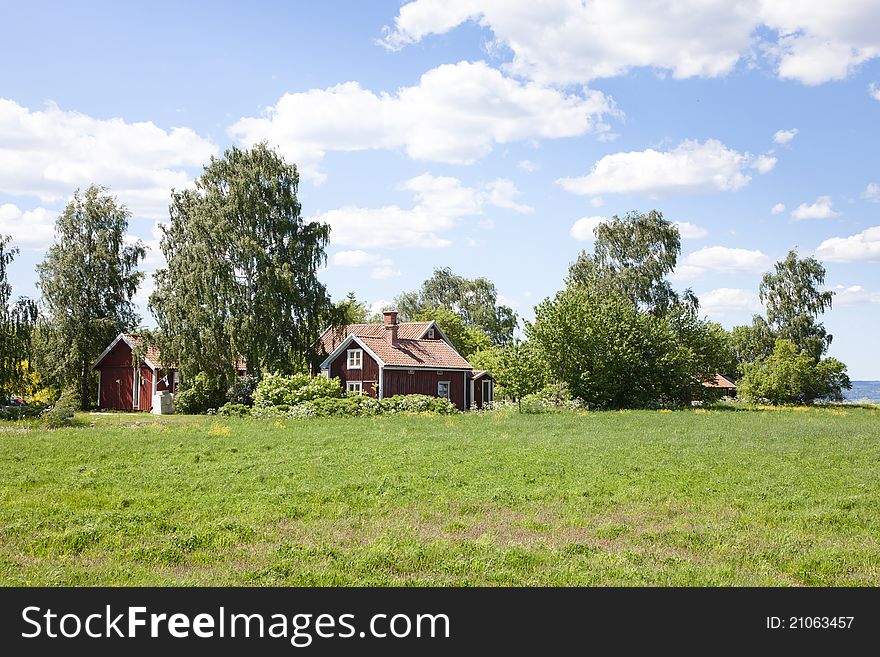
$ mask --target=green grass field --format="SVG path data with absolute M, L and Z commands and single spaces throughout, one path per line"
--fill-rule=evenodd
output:
M 504 412 L 446 417 L 399 417 L 280 421 L 198 417 L 157 417 L 144 414 L 82 415 L 79 421 L 94 425 L 50 431 L 0 424 L 0 585 L 880 585 L 880 409 L 819 409 L 519 414 Z

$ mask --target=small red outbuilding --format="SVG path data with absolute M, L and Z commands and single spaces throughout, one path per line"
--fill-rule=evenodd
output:
M 176 370 L 172 368 L 163 368 L 159 358 L 159 350 L 152 345 L 144 349 L 142 340 L 134 335 L 120 333 L 95 362 L 91 369 L 98 372 L 98 408 L 103 409 L 134 411 L 151 411 L 154 394 L 159 391 L 169 390 L 174 392 L 178 383 Z M 132 358 L 136 349 L 144 355 L 136 366 Z

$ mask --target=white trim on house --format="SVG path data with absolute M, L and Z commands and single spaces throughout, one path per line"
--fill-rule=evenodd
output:
M 99 369 L 98 374 L 99 377 L 98 382 L 98 390 L 97 405 L 100 410 L 101 406 L 101 387 L 102 377 L 102 373 Z
M 363 395 L 363 381 L 346 381 L 346 395 L 350 392 L 357 391 L 358 395 Z
M 475 385 L 473 377 L 470 381 L 470 401 L 472 408 L 475 404 Z
M 89 369 L 93 370 L 116 345 L 121 340 L 123 340 L 133 352 L 137 348 L 127 339 L 123 333 L 120 333 L 110 344 L 94 362 Z M 152 362 L 144 355 L 143 358 L 144 363 L 154 371 L 160 369 L 156 364 Z
M 132 406 L 133 410 L 139 410 L 139 401 L 140 381 L 141 375 L 140 371 L 140 367 L 135 367 L 137 368 L 133 368 L 134 372 L 133 379 L 133 395 Z
M 443 340 L 451 347 L 455 349 L 450 340 L 435 321 L 432 320 L 422 333 L 421 333 L 417 339 L 424 339 L 425 337 L 431 329 L 434 329 L 441 338 Z
M 353 342 L 357 344 L 378 363 L 380 367 L 385 365 L 384 361 L 380 358 L 355 335 L 351 333 L 346 339 L 342 341 L 338 347 L 329 355 L 325 359 L 320 365 L 320 370 L 329 369 L 331 363 Z
M 385 367 L 380 365 L 379 370 L 379 375 L 377 385 L 377 396 L 379 400 L 383 399 L 384 391 L 384 375 Z
M 463 409 L 468 411 L 469 405 L 467 395 L 467 384 L 468 376 L 467 372 L 463 372 Z
M 487 379 L 482 382 L 481 392 L 482 400 L 482 404 L 490 403 L 494 402 L 494 383 L 492 379 Z M 488 395 L 486 394 L 488 390 Z
M 347 369 L 351 370 L 358 369 L 363 369 L 363 349 L 347 349 Z

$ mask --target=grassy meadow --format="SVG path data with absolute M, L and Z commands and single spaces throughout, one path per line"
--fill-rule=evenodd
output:
M 0 423 L 0 585 L 880 585 L 880 408 L 818 408 L 814 409 L 575 412 L 522 415 L 512 412 L 441 417 L 412 416 L 284 420 L 111 414 L 77 416 L 82 426 L 51 431 Z

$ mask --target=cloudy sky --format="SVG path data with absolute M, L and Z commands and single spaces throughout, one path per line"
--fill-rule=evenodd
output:
M 793 248 L 821 259 L 828 269 L 827 285 L 839 293 L 824 321 L 834 336 L 831 353 L 847 362 L 854 379 L 880 379 L 880 138 L 880 4 L 875 0 L 545 0 L 454 0 L 215 3 L 5 3 L 0 10 L 0 205 L 0 233 L 10 234 L 22 252 L 11 271 L 15 294 L 36 295 L 34 267 L 53 238 L 53 222 L 75 188 L 94 183 L 108 186 L 132 211 L 131 232 L 153 246 L 144 269 L 150 272 L 163 262 L 156 247 L 171 188 L 187 186 L 207 160 L 230 146 L 266 140 L 299 167 L 304 214 L 332 224 L 328 266 L 321 275 L 337 298 L 352 289 L 362 301 L 378 304 L 418 285 L 437 265 L 495 281 L 505 301 L 528 319 L 534 304 L 561 287 L 568 265 L 591 242 L 594 225 L 613 214 L 657 208 L 682 228 L 683 252 L 674 283 L 697 291 L 704 314 L 729 326 L 747 321 L 756 310 L 759 275 Z

